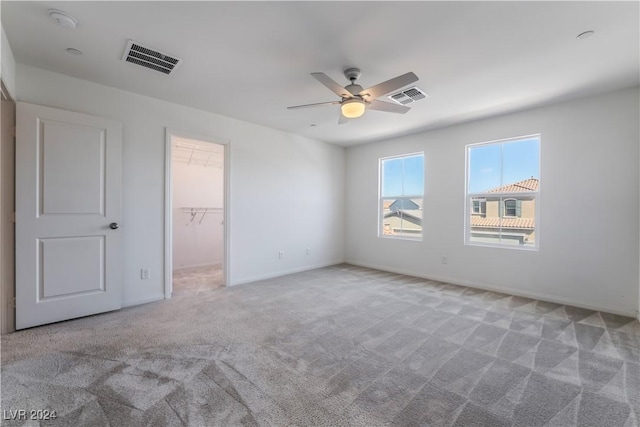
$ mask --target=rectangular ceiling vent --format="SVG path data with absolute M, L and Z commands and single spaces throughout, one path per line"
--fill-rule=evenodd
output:
M 167 75 L 171 75 L 182 62 L 183 60 L 175 57 L 144 46 L 139 43 L 129 40 L 123 56 L 122 60 L 154 70 Z
M 388 98 L 397 103 L 403 105 L 409 104 L 425 98 L 428 96 L 425 92 L 415 86 L 390 95 L 389 94 Z

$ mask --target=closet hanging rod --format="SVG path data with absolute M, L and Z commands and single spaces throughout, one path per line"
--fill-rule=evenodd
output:
M 215 213 L 219 214 L 223 214 L 223 208 L 213 207 L 181 207 L 183 213 L 188 213 L 192 216 L 190 222 L 193 222 L 197 215 L 197 214 L 201 213 L 202 215 L 198 223 L 201 224 L 207 214 L 211 214 Z

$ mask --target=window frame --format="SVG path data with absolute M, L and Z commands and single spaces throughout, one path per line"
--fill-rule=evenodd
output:
M 424 237 L 424 162 L 424 151 L 383 157 L 378 158 L 378 166 L 379 170 L 378 177 L 378 209 L 377 232 L 377 237 L 385 239 L 399 240 L 422 241 Z M 404 158 L 417 157 L 422 155 L 423 169 L 423 191 L 421 195 L 406 194 L 390 196 L 382 196 L 383 189 L 384 171 L 384 161 Z M 387 200 L 396 200 L 400 198 L 413 199 L 421 199 L 422 203 L 421 210 L 423 214 L 421 220 L 422 222 L 420 236 L 402 235 L 396 235 L 384 234 L 384 202 Z
M 542 155 L 542 133 L 533 134 L 469 144 L 465 145 L 465 175 L 464 198 L 464 212 L 465 212 L 463 233 L 464 245 L 472 246 L 498 248 L 529 251 L 539 251 L 540 245 L 540 201 L 541 181 L 540 166 Z M 537 172 L 538 186 L 538 190 L 529 192 L 523 193 L 527 200 L 534 200 L 534 229 L 535 239 L 534 244 L 530 246 L 471 241 L 471 217 L 478 214 L 473 212 L 473 199 L 489 198 L 499 198 L 499 205 L 503 210 L 502 214 L 497 215 L 500 218 L 517 218 L 517 206 L 516 209 L 516 216 L 507 216 L 505 202 L 511 199 L 518 200 L 511 191 L 503 193 L 499 192 L 489 193 L 481 192 L 473 193 L 469 193 L 470 155 L 471 150 L 475 147 L 491 145 L 503 144 L 520 141 L 529 140 L 532 139 L 537 139 L 538 143 L 538 168 Z M 503 232 L 503 228 L 501 226 L 497 229 L 500 236 Z

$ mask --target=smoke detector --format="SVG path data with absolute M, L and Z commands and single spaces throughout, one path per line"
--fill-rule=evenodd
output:
M 50 18 L 59 25 L 66 28 L 75 29 L 77 25 L 77 19 L 65 12 L 60 10 L 54 9 L 50 9 L 49 14 Z

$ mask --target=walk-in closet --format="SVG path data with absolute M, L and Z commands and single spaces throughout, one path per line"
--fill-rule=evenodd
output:
M 188 291 L 220 286 L 224 285 L 224 156 L 224 145 L 181 138 L 172 136 L 172 145 L 172 241 L 173 295 Z

